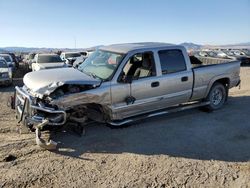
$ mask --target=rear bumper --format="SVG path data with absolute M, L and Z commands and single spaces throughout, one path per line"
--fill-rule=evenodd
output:
M 65 124 L 67 117 L 67 113 L 63 110 L 56 110 L 52 108 L 46 107 L 39 104 L 35 104 L 34 99 L 34 98 L 29 95 L 24 89 L 19 87 L 15 87 L 16 90 L 15 95 L 15 101 L 14 105 L 16 110 L 17 118 L 24 124 L 29 126 L 32 125 L 36 124 L 41 123 L 45 120 L 49 120 L 48 125 L 59 126 Z

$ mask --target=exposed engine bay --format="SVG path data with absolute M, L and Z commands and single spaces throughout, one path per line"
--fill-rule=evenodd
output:
M 50 100 L 57 99 L 66 95 L 70 95 L 70 94 L 82 92 L 87 90 L 95 88 L 93 85 L 74 85 L 67 84 L 63 85 L 58 88 L 54 91 L 48 96 L 45 98 Z

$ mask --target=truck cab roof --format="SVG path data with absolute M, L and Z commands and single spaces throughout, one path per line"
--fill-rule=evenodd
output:
M 130 43 L 118 44 L 114 44 L 106 46 L 103 46 L 99 48 L 100 50 L 116 52 L 117 53 L 125 54 L 131 51 L 140 50 L 150 50 L 154 48 L 158 48 L 171 47 L 169 46 L 178 48 L 181 47 L 181 46 L 168 43 L 152 42 L 144 42 L 142 43 Z

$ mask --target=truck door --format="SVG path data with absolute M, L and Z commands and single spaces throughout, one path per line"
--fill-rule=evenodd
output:
M 183 54 L 182 50 L 178 49 L 172 49 L 170 50 L 162 50 L 158 51 L 159 61 L 161 69 L 161 76 L 159 76 L 160 87 L 159 88 L 160 94 L 162 97 L 162 103 L 163 107 L 167 107 L 183 103 L 188 102 L 190 98 L 192 93 L 193 79 L 193 74 L 192 70 L 187 70 L 186 62 L 184 57 Z
M 120 76 L 117 84 L 111 86 L 112 99 L 113 109 L 113 113 L 120 117 L 124 118 L 152 111 L 160 107 L 159 94 L 160 96 L 160 82 L 156 74 L 156 69 L 154 56 L 153 52 L 144 52 L 132 55 L 126 63 Z

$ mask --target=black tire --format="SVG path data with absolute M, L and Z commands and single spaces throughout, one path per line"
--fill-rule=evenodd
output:
M 205 107 L 206 109 L 207 110 L 212 111 L 220 109 L 224 104 L 227 99 L 227 97 L 228 93 L 226 88 L 223 84 L 216 82 L 211 88 L 209 93 L 207 97 L 206 96 L 206 101 L 208 101 L 211 103 Z

